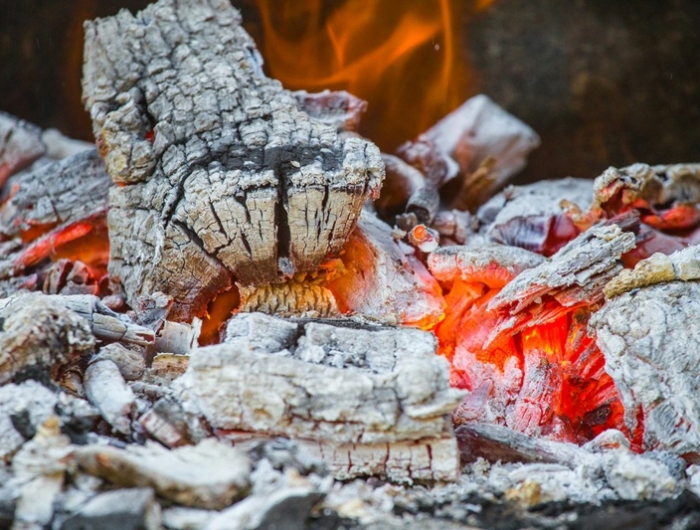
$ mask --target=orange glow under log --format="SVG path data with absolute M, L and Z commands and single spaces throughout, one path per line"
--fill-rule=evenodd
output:
M 57 259 L 68 257 L 72 259 L 79 259 L 89 265 L 98 262 L 105 262 L 105 252 L 108 260 L 109 245 L 106 233 L 105 220 L 105 213 L 101 212 L 90 217 L 54 229 L 42 235 L 33 241 L 15 258 L 14 269 L 18 272 L 34 265 L 49 257 Z M 96 228 L 104 227 L 103 233 L 99 237 L 87 239 L 85 238 Z M 70 248 L 61 248 L 70 243 L 79 241 Z

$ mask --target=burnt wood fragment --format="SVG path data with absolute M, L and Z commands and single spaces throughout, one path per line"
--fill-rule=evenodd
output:
M 130 304 L 144 294 L 161 291 L 175 298 L 170 318 L 183 321 L 202 311 L 213 295 L 230 287 L 233 280 L 244 284 L 263 284 L 291 276 L 294 272 L 315 270 L 324 258 L 339 251 L 354 226 L 365 198 L 376 195 L 385 173 L 378 149 L 368 141 L 345 135 L 300 110 L 296 96 L 262 74 L 260 57 L 252 40 L 242 28 L 239 13 L 226 1 L 160 0 L 135 16 L 124 10 L 116 16 L 87 23 L 83 90 L 86 107 L 90 112 L 97 143 L 112 179 L 120 185 L 110 192 L 110 274 L 121 282 Z

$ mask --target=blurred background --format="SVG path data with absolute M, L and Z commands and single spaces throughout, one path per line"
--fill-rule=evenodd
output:
M 244 25 L 259 45 L 269 73 L 292 89 L 347 89 L 370 102 L 361 132 L 388 151 L 417 135 L 470 96 L 482 92 L 533 127 L 542 137 L 542 146 L 531 155 L 528 167 L 516 180 L 522 182 L 568 175 L 593 178 L 611 164 L 700 162 L 700 1 L 688 0 L 232 0 L 243 13 Z M 69 136 L 91 140 L 90 122 L 80 102 L 83 20 L 114 14 L 122 7 L 134 11 L 145 7 L 147 0 L 5 0 L 0 3 L 0 109 L 45 127 L 56 127 Z

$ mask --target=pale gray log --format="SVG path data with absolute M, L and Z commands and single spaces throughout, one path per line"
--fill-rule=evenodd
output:
M 166 320 L 156 336 L 155 349 L 158 352 L 170 353 L 178 355 L 188 354 L 198 346 L 198 338 L 201 331 L 202 322 L 199 318 L 194 318 L 191 324 L 175 322 Z
M 196 445 L 169 450 L 156 443 L 148 443 L 144 446 L 129 446 L 125 449 L 107 446 L 91 445 L 77 448 L 75 453 L 78 464 L 84 471 L 124 487 L 152 487 L 161 497 L 186 506 L 216 509 L 225 508 L 242 495 L 249 484 L 250 462 L 244 454 L 213 439 L 207 439 Z
M 94 150 L 94 144 L 83 141 L 70 138 L 64 135 L 57 129 L 50 128 L 43 131 L 41 139 L 46 148 L 46 155 L 50 158 L 57 160 L 65 159 L 84 151 Z
M 117 365 L 109 359 L 92 361 L 85 372 L 84 385 L 87 398 L 100 412 L 102 416 L 112 427 L 117 432 L 127 435 L 131 433 L 131 421 L 136 405 L 136 397 L 130 387 L 126 385 Z
M 293 93 L 298 103 L 299 107 L 311 117 L 339 131 L 356 131 L 363 115 L 367 108 L 367 102 L 345 91 L 334 91 L 326 90 L 316 93 L 312 93 L 302 90 Z
M 614 380 L 625 408 L 625 421 L 630 429 L 637 428 L 637 412 L 640 407 L 644 415 L 644 445 L 646 449 L 658 448 L 670 450 L 677 454 L 700 453 L 700 346 L 700 282 L 672 281 L 626 292 L 608 301 L 591 319 L 590 323 L 606 361 L 606 370 Z
M 143 346 L 153 345 L 156 336 L 152 330 L 133 323 L 127 316 L 116 313 L 103 304 L 97 296 L 87 295 L 72 295 L 70 296 L 58 296 L 46 297 L 56 300 L 85 319 L 89 324 L 92 332 L 96 338 L 106 341 L 118 341 Z
M 435 338 L 429 333 L 409 329 L 352 329 L 312 323 L 306 325 L 306 333 L 293 353 L 285 350 L 277 354 L 263 353 L 254 339 L 247 345 L 240 334 L 232 344 L 224 344 L 194 350 L 186 374 L 174 383 L 186 411 L 196 415 L 203 415 L 212 427 L 320 440 L 332 439 L 336 443 L 373 443 L 420 439 L 442 433 L 446 423 L 446 417 L 462 399 L 464 393 L 449 387 L 447 365 L 444 359 L 435 355 Z M 326 364 L 342 365 L 348 368 L 335 368 Z M 252 318 L 245 314 L 234 318 Z M 256 323 L 264 325 L 265 319 Z
M 300 110 L 293 94 L 262 74 L 261 61 L 253 42 L 241 27 L 239 14 L 227 1 L 160 0 L 135 16 L 124 10 L 116 16 L 87 23 L 83 91 L 98 144 L 112 179 L 126 186 L 111 190 L 109 218 L 111 251 L 110 274 L 122 283 L 129 302 L 154 291 L 164 291 L 175 299 L 170 317 L 182 321 L 201 311 L 214 294 L 229 287 L 233 278 L 246 285 L 274 281 L 298 271 L 313 271 L 326 256 L 338 253 L 355 224 L 364 200 L 377 193 L 385 172 L 377 147 L 364 140 L 343 135 Z

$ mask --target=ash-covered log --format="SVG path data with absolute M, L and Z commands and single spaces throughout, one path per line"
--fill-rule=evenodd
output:
M 377 194 L 385 172 L 378 149 L 368 141 L 345 135 L 300 110 L 298 99 L 275 81 L 263 76 L 261 59 L 252 40 L 242 28 L 239 13 L 225 0 L 210 2 L 161 0 L 135 16 L 124 10 L 114 17 L 87 23 L 83 88 L 86 107 L 90 112 L 99 149 L 112 178 L 120 185 L 110 193 L 110 274 L 123 284 L 128 301 L 133 304 L 139 297 L 161 290 L 175 298 L 171 316 L 184 321 L 201 312 L 216 293 L 228 289 L 234 280 L 243 284 L 264 284 L 292 276 L 295 272 L 314 271 L 323 259 L 338 252 L 355 224 L 364 200 Z
M 226 342 L 194 351 L 187 370 L 174 384 L 185 411 L 205 418 L 219 435 L 234 439 L 259 436 L 287 436 L 300 440 L 325 459 L 330 467 L 342 478 L 374 474 L 401 481 L 424 480 L 455 480 L 458 468 L 455 444 L 448 415 L 461 400 L 463 392 L 449 387 L 447 362 L 435 355 L 435 340 L 430 334 L 417 330 L 394 328 L 376 328 L 354 329 L 358 325 L 347 321 L 312 322 L 296 324 L 261 314 L 240 314 L 227 323 Z

